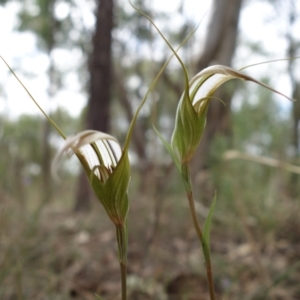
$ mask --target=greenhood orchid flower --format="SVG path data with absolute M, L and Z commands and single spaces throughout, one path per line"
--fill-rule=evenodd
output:
M 88 176 L 91 186 L 97 195 L 99 200 L 104 207 L 108 215 L 115 225 L 124 225 L 125 223 L 128 211 L 128 200 L 127 193 L 130 177 L 130 167 L 127 152 L 123 152 L 117 140 L 113 136 L 98 131 L 86 130 L 76 135 L 66 138 L 64 145 L 57 154 L 53 162 L 52 169 L 53 175 L 57 177 L 57 168 L 64 153 L 76 154 Z
M 207 110 L 214 93 L 222 84 L 232 79 L 240 79 L 254 82 L 264 87 L 289 99 L 289 98 L 279 92 L 259 81 L 247 75 L 228 67 L 220 65 L 215 65 L 204 69 L 191 79 L 180 100 L 178 105 L 174 129 L 171 141 L 172 156 L 178 166 L 188 164 L 192 158 L 197 148 L 202 136 L 205 127 Z

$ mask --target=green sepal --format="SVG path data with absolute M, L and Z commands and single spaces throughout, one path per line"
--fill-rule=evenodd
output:
M 186 93 L 184 93 L 180 100 L 177 110 L 175 122 L 175 126 L 172 137 L 171 142 L 171 146 L 173 151 L 177 157 L 177 160 L 182 164 L 188 163 L 192 158 L 198 146 L 202 136 L 205 127 L 206 121 L 206 116 L 207 108 L 200 116 L 196 112 L 190 100 L 186 95 Z
M 107 181 L 103 183 L 97 176 L 93 176 L 91 180 L 91 184 L 100 201 L 104 207 L 108 215 L 115 225 L 124 225 L 126 221 L 127 216 L 129 207 L 128 198 L 128 189 L 130 178 L 130 166 L 127 152 L 123 152 L 122 156 L 116 168 L 110 176 Z
M 209 212 L 204 225 L 203 234 L 203 240 L 202 244 L 203 252 L 205 256 L 210 255 L 210 230 L 212 218 L 213 213 L 215 208 L 217 196 L 217 194 L 216 192 L 213 201 L 209 210 Z

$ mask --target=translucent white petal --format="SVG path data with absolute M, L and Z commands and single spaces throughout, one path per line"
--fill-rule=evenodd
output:
M 218 74 L 214 74 L 206 80 L 203 83 L 196 93 L 196 95 L 194 96 L 192 104 L 194 105 L 200 100 L 207 97 L 213 91 L 214 91 L 220 86 L 227 81 L 234 78 L 235 77 L 233 77 L 229 75 Z M 194 87 L 195 88 L 197 84 L 197 80 L 192 86 L 190 89 L 192 92 Z
M 99 140 L 113 140 L 117 142 L 117 140 L 112 136 L 108 134 L 98 131 L 90 130 L 86 130 L 76 135 L 76 136 L 78 139 L 78 144 L 76 145 L 78 148 L 86 144 L 90 144 Z
M 209 66 L 211 67 L 206 68 L 193 77 L 190 82 L 190 92 L 192 93 L 199 83 L 199 82 L 204 81 L 201 85 L 199 89 L 199 96 L 197 93 L 197 97 L 194 97 L 193 102 L 202 99 L 199 97 L 205 98 L 209 92 L 209 90 L 213 88 L 215 89 L 228 80 L 235 78 L 239 78 L 240 79 L 254 82 L 282 96 L 288 99 L 294 101 L 290 98 L 276 90 L 261 82 L 247 75 L 226 66 L 219 65 Z
M 121 158 L 122 152 L 121 148 L 117 140 L 113 136 L 97 131 L 91 130 L 87 130 L 72 136 L 66 138 L 64 146 L 59 150 L 54 159 L 52 166 L 52 174 L 57 178 L 57 168 L 61 159 L 63 154 L 66 152 L 72 151 L 74 153 L 81 154 L 84 158 L 90 170 L 94 170 L 94 174 L 102 181 L 101 174 L 98 168 L 99 166 L 105 167 L 110 174 L 117 165 L 120 158 Z
M 100 165 L 100 162 L 98 157 L 96 153 L 91 145 L 83 145 L 85 146 L 80 147 L 79 151 L 84 157 L 89 166 L 90 170 L 93 170 L 93 168 Z M 95 168 L 94 173 L 98 178 L 100 178 L 100 173 L 98 169 L 96 169 Z

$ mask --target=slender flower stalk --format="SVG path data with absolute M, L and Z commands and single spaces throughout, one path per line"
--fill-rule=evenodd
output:
M 185 190 L 188 201 L 192 219 L 194 227 L 196 231 L 199 241 L 200 241 L 205 262 L 206 272 L 207 283 L 209 291 L 209 295 L 211 300 L 215 300 L 215 291 L 213 277 L 211 261 L 210 257 L 209 242 L 209 230 L 211 218 L 207 218 L 206 224 L 208 224 L 208 231 L 207 233 L 208 237 L 206 240 L 199 223 L 195 206 L 195 200 L 194 200 L 192 184 L 191 183 L 190 168 L 189 164 L 183 164 L 182 167 L 182 172 L 184 176 L 189 182 L 189 185 L 185 184 Z M 212 214 L 215 202 L 214 201 L 210 211 L 210 215 Z
M 199 241 L 201 242 L 202 250 L 204 256 L 206 269 L 206 273 L 208 284 L 209 289 L 210 299 L 213 300 L 215 299 L 215 295 L 213 277 L 211 261 L 210 256 L 210 251 L 208 251 L 208 246 L 204 239 L 202 231 L 199 224 L 195 207 L 195 204 L 192 189 L 191 191 L 186 193 L 188 201 L 194 226 L 198 236 Z

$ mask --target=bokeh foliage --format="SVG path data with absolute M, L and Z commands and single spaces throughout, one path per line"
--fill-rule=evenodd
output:
M 292 144 L 292 121 L 288 107 L 278 102 L 270 92 L 261 88 L 241 84 L 233 101 L 232 120 L 232 142 L 231 146 L 221 135 L 215 138 L 209 158 L 209 169 L 200 171 L 196 179 L 196 196 L 199 200 L 199 216 L 204 216 L 216 189 L 219 194 L 212 229 L 212 249 L 219 287 L 226 299 L 258 299 L 257 293 L 263 294 L 262 289 L 271 286 L 276 280 L 276 275 L 283 275 L 282 279 L 271 291 L 282 293 L 285 300 L 299 297 L 299 270 L 290 268 L 299 262 L 299 178 L 282 170 L 244 161 L 223 161 L 223 154 L 229 147 L 240 151 L 284 160 L 299 164 L 298 156 Z M 74 292 L 70 286 L 77 277 L 88 278 L 87 297 L 98 288 L 91 275 L 90 258 L 91 251 L 101 263 L 99 267 L 110 271 L 100 275 L 108 279 L 114 271 L 107 262 L 111 262 L 111 251 L 104 241 L 111 241 L 108 220 L 96 206 L 90 214 L 79 216 L 70 212 L 75 191 L 78 172 L 71 173 L 68 168 L 61 174 L 65 177 L 63 185 L 55 185 L 51 200 L 39 211 L 39 205 L 43 191 L 41 187 L 42 130 L 43 122 L 41 117 L 24 115 L 16 120 L 0 115 L 0 299 L 67 299 Z M 169 139 L 173 125 L 176 108 L 182 89 L 182 75 L 179 67 L 175 62 L 164 74 L 141 114 L 137 130 L 141 131 L 144 154 L 138 155 L 137 146 L 133 142 L 132 153 L 134 170 L 130 191 L 133 199 L 129 222 L 133 248 L 129 256 L 141 278 L 153 275 L 154 281 L 166 284 L 179 269 L 189 272 L 197 270 L 202 262 L 193 251 L 194 256 L 188 254 L 197 242 L 190 230 L 181 187 L 176 174 L 165 172 L 171 162 L 152 130 L 152 123 Z M 124 10 L 119 5 L 114 36 L 114 66 L 118 76 L 115 80 L 111 104 L 112 133 L 121 141 L 125 139 L 127 126 L 130 121 L 130 113 L 138 104 L 155 73 L 169 54 L 145 20 L 135 12 Z M 153 223 L 154 207 L 160 192 L 165 198 L 160 207 L 162 216 L 157 235 L 161 237 L 158 247 L 150 253 L 150 260 L 146 258 L 145 274 L 138 266 L 142 265 L 138 259 L 145 253 L 137 241 L 147 244 L 146 238 Z M 68 136 L 83 129 L 84 110 L 78 118 L 71 117 L 66 111 L 59 110 L 52 113 L 52 117 Z M 68 33 L 76 25 L 69 15 L 64 22 L 56 19 L 54 27 L 57 35 L 57 46 L 76 47 Z M 40 35 L 50 39 L 49 28 L 42 26 L 44 17 L 31 15 L 25 10 L 20 14 L 23 21 L 22 30 L 28 29 L 30 20 L 30 27 Z M 89 40 L 92 32 L 82 27 L 77 42 L 82 51 L 90 51 Z M 186 32 L 186 26 L 174 33 L 170 28 L 170 35 L 174 44 L 180 44 Z M 80 66 L 78 73 L 85 89 L 88 68 Z M 51 152 L 56 151 L 60 141 L 52 132 L 50 138 Z M 193 65 L 194 57 L 189 57 L 189 43 L 180 55 L 188 59 L 187 64 Z M 151 47 L 160 49 L 159 54 L 153 52 L 153 56 L 145 59 L 144 50 Z M 160 22 L 168 24 L 168 16 L 148 11 Z M 169 261 L 170 253 L 175 253 L 176 268 L 172 269 Z M 49 1 L 41 1 L 43 14 L 47 14 Z M 161 184 L 158 195 L 153 193 L 155 184 Z M 269 78 L 259 78 L 272 85 L 272 73 Z M 150 179 L 145 186 L 141 183 L 149 174 Z M 166 266 L 170 271 L 161 270 L 161 266 Z M 120 100 L 123 95 L 127 96 L 124 103 Z M 127 37 L 133 38 L 131 43 L 127 43 Z M 262 273 L 266 273 L 266 278 L 261 280 Z M 261 267 L 257 260 L 263 261 Z

